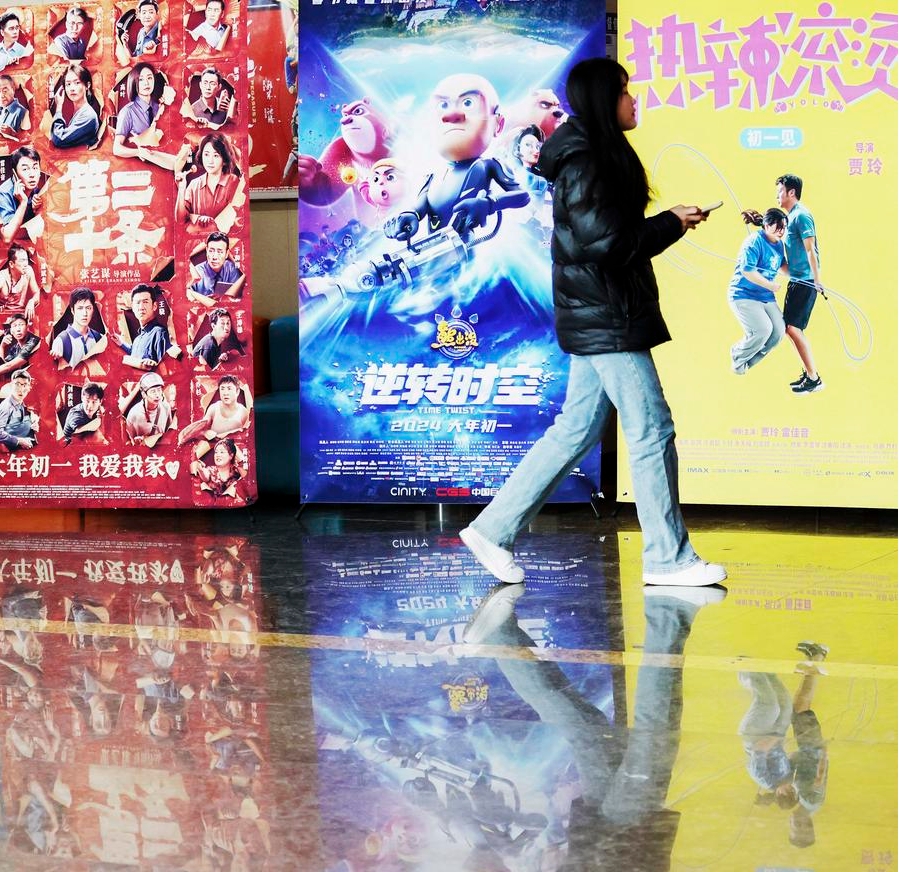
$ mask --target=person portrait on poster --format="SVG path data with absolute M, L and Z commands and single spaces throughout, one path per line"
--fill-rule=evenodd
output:
M 53 39 L 51 48 L 63 58 L 74 61 L 84 60 L 87 47 L 87 43 L 83 35 L 88 19 L 87 13 L 82 8 L 74 6 L 68 9 L 65 18 L 65 31 Z
M 209 368 L 213 369 L 239 355 L 243 355 L 243 344 L 234 332 L 231 312 L 224 308 L 214 308 L 208 315 L 208 321 L 210 329 L 193 347 L 194 356 L 205 362 Z
M 126 338 L 114 332 L 110 334 L 113 340 L 124 352 L 123 362 L 130 366 L 142 369 L 153 369 L 159 364 L 172 345 L 167 328 L 158 322 L 159 304 L 163 292 L 159 286 L 142 283 L 135 286 L 131 292 L 131 312 L 136 320 L 138 327 L 137 332 Z
M 21 40 L 22 31 L 20 17 L 14 12 L 6 12 L 0 16 L 0 71 L 19 63 L 22 59 L 31 57 L 34 53 L 34 45 L 28 40 L 23 44 Z
M 144 374 L 135 386 L 124 396 L 119 405 L 120 411 L 125 417 L 125 432 L 131 444 L 143 444 L 153 448 L 164 437 L 166 433 L 175 429 L 177 425 L 174 410 L 165 393 L 166 387 L 163 379 L 157 372 L 149 372 Z
M 231 30 L 224 21 L 225 5 L 225 0 L 207 0 L 203 11 L 204 19 L 202 23 L 186 31 L 193 40 L 207 50 L 221 51 Z
M 18 147 L 11 155 L 9 164 L 11 175 L 0 186 L 0 238 L 6 243 L 10 243 L 18 237 L 29 238 L 28 228 L 32 220 L 42 211 L 46 179 L 41 168 L 41 157 L 33 147 L 26 145 Z
M 30 264 L 28 250 L 15 242 L 8 247 L 6 260 L 0 271 L 0 312 L 23 314 L 30 324 L 33 320 L 36 306 L 40 295 L 40 291 L 33 268 Z
M 65 149 L 96 144 L 100 126 L 100 105 L 93 91 L 93 78 L 91 72 L 80 63 L 73 62 L 68 65 L 55 90 L 52 104 L 54 108 L 50 132 L 50 140 L 56 147 Z M 70 106 L 70 114 L 66 113 Z
M 9 319 L 8 330 L 0 339 L 0 375 L 16 370 L 25 368 L 33 354 L 38 350 L 40 342 L 39 337 L 30 331 L 25 314 L 15 314 Z
M 0 74 L 0 134 L 14 135 L 19 133 L 27 115 L 27 109 L 16 97 L 16 83 L 12 76 L 5 74 Z
M 68 410 L 62 429 L 62 439 L 66 445 L 70 444 L 74 438 L 78 437 L 88 440 L 105 442 L 99 431 L 102 412 L 102 402 L 105 392 L 102 386 L 93 382 L 88 382 L 81 387 L 81 401 Z
M 94 291 L 86 287 L 79 287 L 71 293 L 67 310 L 60 323 L 65 325 L 53 340 L 50 350 L 51 357 L 73 368 L 89 357 L 106 348 L 106 338 L 102 332 L 91 326 L 97 310 Z
M 190 263 L 191 275 L 196 278 L 188 288 L 188 299 L 212 307 L 222 298 L 231 299 L 241 299 L 246 276 L 236 265 L 230 255 L 230 241 L 227 234 L 216 231 L 207 236 L 205 247 L 205 260 L 198 264 Z
M 196 233 L 208 232 L 215 227 L 226 232 L 230 228 L 221 226 L 225 222 L 221 215 L 232 211 L 235 198 L 242 190 L 243 184 L 237 160 L 227 136 L 214 131 L 205 135 L 201 141 L 197 153 L 203 172 L 188 183 L 186 172 L 182 170 L 175 174 L 177 184 L 176 219 L 186 223 L 188 231 Z
M 178 435 L 178 444 L 182 445 L 193 440 L 208 440 L 231 435 L 247 428 L 250 422 L 250 409 L 238 400 L 242 390 L 241 380 L 236 376 L 228 374 L 219 377 L 217 391 L 220 399 L 209 403 L 202 418 L 187 425 Z M 199 456 L 206 452 L 204 448 Z
M 158 3 L 154 0 L 140 0 L 137 7 L 137 17 L 141 24 L 131 53 L 134 58 L 146 54 L 154 54 L 159 44 L 160 32 L 161 27 Z
M 190 105 L 195 119 L 199 125 L 216 129 L 220 127 L 230 118 L 235 106 L 233 99 L 233 87 L 228 84 L 219 71 L 213 67 L 208 67 L 202 71 L 198 79 L 199 97 Z
M 26 368 L 13 371 L 11 378 L 11 389 L 9 395 L 0 402 L 0 444 L 9 451 L 32 448 L 36 445 L 39 428 L 39 418 L 37 413 L 27 407 L 25 401 L 33 386 L 33 378 Z

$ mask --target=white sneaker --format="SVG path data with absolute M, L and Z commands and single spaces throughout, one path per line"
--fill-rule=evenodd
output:
M 503 584 L 495 587 L 483 600 L 461 635 L 465 644 L 479 644 L 488 638 L 514 614 L 514 605 L 518 598 L 523 594 L 525 589 L 524 585 L 518 584 L 513 585 Z
M 654 573 L 643 571 L 643 584 L 654 585 L 698 587 L 716 584 L 724 581 L 727 577 L 727 572 L 723 566 L 698 560 L 682 570 L 673 572 Z
M 469 526 L 460 531 L 460 537 L 483 568 L 499 580 L 508 584 L 521 584 L 524 580 L 524 571 L 514 560 L 513 553 L 489 541 L 476 530 Z
M 723 602 L 728 593 L 725 587 L 716 584 L 706 586 L 694 587 L 657 585 L 644 587 L 644 596 L 667 597 L 677 599 L 700 607 L 707 605 Z

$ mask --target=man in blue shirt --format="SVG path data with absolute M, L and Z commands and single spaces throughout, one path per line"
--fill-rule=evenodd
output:
M 0 132 L 13 133 L 18 133 L 24 120 L 27 109 L 16 99 L 15 92 L 16 84 L 9 74 L 2 74 L 0 78 Z
M 189 299 L 207 306 L 213 306 L 219 298 L 225 297 L 238 300 L 242 293 L 245 277 L 229 256 L 229 240 L 227 235 L 219 231 L 215 231 L 208 236 L 206 242 L 206 260 L 198 266 L 191 265 L 191 272 L 196 278 L 190 287 Z
M 12 153 L 10 160 L 11 177 L 0 185 L 0 237 L 4 243 L 10 243 L 20 235 L 27 237 L 27 232 L 22 229 L 41 209 L 43 204 L 43 190 L 41 186 L 41 159 L 39 153 L 30 146 L 21 146 Z
M 73 368 L 90 356 L 105 349 L 105 336 L 90 326 L 95 313 L 96 303 L 95 295 L 89 288 L 81 287 L 74 290 L 70 296 L 69 309 L 71 320 L 67 327 L 56 335 L 51 346 L 50 355 L 56 360 L 61 360 Z
M 39 422 L 37 414 L 25 407 L 25 400 L 32 387 L 32 377 L 26 368 L 13 372 L 11 379 L 11 392 L 0 404 L 0 443 L 10 451 L 33 448 L 36 443 Z
M 824 384 L 816 368 L 810 345 L 805 333 L 818 292 L 823 290 L 820 275 L 820 264 L 814 219 L 808 209 L 799 202 L 802 194 L 803 182 L 797 175 L 785 174 L 776 180 L 776 197 L 778 205 L 789 215 L 785 243 L 790 279 L 784 304 L 784 317 L 787 332 L 803 364 L 803 375 L 790 385 L 794 393 L 800 394 L 817 392 L 824 388 Z
M 144 54 L 155 54 L 159 41 L 159 35 L 160 27 L 157 0 L 140 0 L 137 9 L 137 16 L 142 26 L 137 35 L 134 48 L 131 55 L 137 57 Z
M 137 368 L 149 370 L 157 366 L 171 345 L 167 330 L 155 320 L 158 314 L 160 290 L 158 286 L 141 283 L 131 291 L 131 310 L 139 325 L 139 330 L 130 342 L 120 335 L 113 333 L 112 338 L 125 352 L 124 362 Z
M 196 42 L 204 41 L 209 49 L 217 50 L 221 48 L 228 29 L 222 22 L 224 11 L 224 0 L 207 0 L 204 12 L 205 21 L 188 32 Z
M 82 36 L 88 17 L 85 11 L 78 7 L 73 7 L 68 10 L 65 20 L 65 32 L 54 38 L 53 45 L 62 56 L 70 60 L 84 60 L 87 46 L 86 41 Z
M 824 291 L 820 276 L 820 263 L 814 219 L 808 209 L 800 203 L 803 187 L 802 179 L 792 173 L 777 177 L 775 196 L 779 206 L 788 216 L 785 245 L 790 280 L 788 284 L 783 313 L 787 334 L 792 342 L 803 365 L 802 375 L 790 385 L 795 394 L 817 393 L 825 387 L 816 367 L 809 342 L 804 332 L 808 324 L 818 293 Z M 754 210 L 745 210 L 742 214 L 745 222 L 762 226 L 762 216 Z
M 0 16 L 0 70 L 16 63 L 23 58 L 34 53 L 34 46 L 29 42 L 24 45 L 19 42 L 21 27 L 19 16 L 14 12 L 9 11 Z

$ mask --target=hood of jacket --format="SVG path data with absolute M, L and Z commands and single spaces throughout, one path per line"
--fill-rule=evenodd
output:
M 579 118 L 571 117 L 560 125 L 545 142 L 541 150 L 537 168 L 538 173 L 552 183 L 556 180 L 561 166 L 577 153 L 589 153 L 590 149 L 585 130 Z

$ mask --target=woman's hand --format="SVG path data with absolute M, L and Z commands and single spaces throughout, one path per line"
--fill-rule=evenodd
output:
M 680 204 L 669 209 L 681 220 L 682 230 L 685 231 L 695 228 L 698 224 L 706 220 L 708 215 L 702 212 L 699 206 L 685 206 Z

